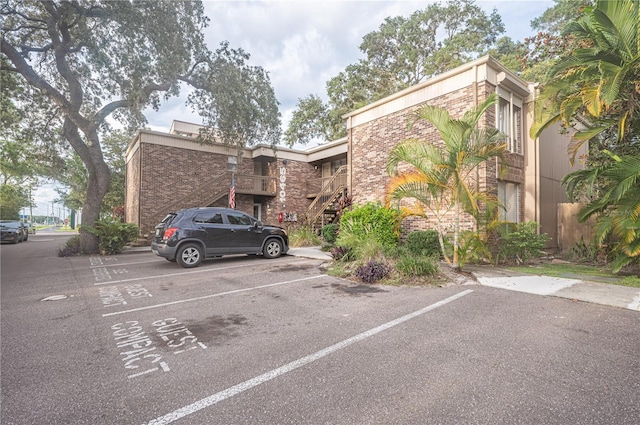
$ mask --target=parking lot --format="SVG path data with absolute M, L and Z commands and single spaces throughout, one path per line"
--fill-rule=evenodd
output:
M 68 236 L 40 233 L 20 245 L 1 247 L 2 424 L 417 424 L 499 424 L 636 424 L 640 415 L 640 314 L 627 310 L 473 285 L 436 287 L 403 287 L 363 285 L 326 275 L 321 260 L 289 256 L 267 261 L 261 257 L 235 256 L 208 261 L 193 269 L 184 269 L 148 252 L 110 256 L 56 257 L 56 251 Z

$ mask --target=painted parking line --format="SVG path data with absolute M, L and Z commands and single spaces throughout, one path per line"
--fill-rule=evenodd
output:
M 154 259 L 150 260 L 140 261 L 124 263 L 119 263 L 115 262 L 110 264 L 104 264 L 92 265 L 88 268 L 105 267 L 121 267 L 123 266 L 134 265 L 152 263 L 164 264 L 164 262 L 163 262 L 158 259 Z M 117 262 L 117 257 L 116 260 Z
M 123 283 L 143 280 L 147 280 L 160 278 L 180 276 L 197 273 L 216 272 L 224 270 L 239 268 L 247 268 L 247 263 L 237 265 L 212 268 L 199 268 L 195 270 L 184 271 L 159 275 L 149 276 L 117 280 L 106 280 L 94 283 L 94 286 L 107 285 Z M 105 266 L 95 267 L 89 267 L 94 270 L 94 275 L 96 270 L 100 271 L 105 268 Z M 268 264 L 276 264 L 284 260 L 271 260 Z
M 127 279 L 117 280 L 112 280 L 101 282 L 95 283 L 94 286 L 123 283 L 135 281 L 155 279 L 162 278 L 180 276 L 191 274 L 210 272 L 217 272 L 223 270 L 233 269 L 238 268 L 247 268 L 246 264 L 241 265 L 229 266 L 224 267 L 214 268 L 204 268 L 195 270 L 164 274 L 160 275 L 148 276 Z
M 162 416 L 148 422 L 148 425 L 159 425 L 168 424 L 246 391 L 294 370 L 377 334 L 442 306 L 473 292 L 472 290 L 466 290 L 457 294 L 423 308 L 391 321 L 349 338 L 310 355 L 306 356 L 256 377 L 229 388 Z
M 108 317 L 151 309 L 159 308 L 184 303 L 197 301 L 238 293 L 272 287 L 295 283 L 318 278 L 327 277 L 327 275 L 323 274 L 298 279 L 262 285 L 254 287 L 240 289 L 198 297 L 180 300 L 147 306 L 131 309 L 112 312 L 103 314 L 102 317 Z

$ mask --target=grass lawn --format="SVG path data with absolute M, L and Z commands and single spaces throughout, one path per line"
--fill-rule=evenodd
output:
M 598 266 L 580 265 L 569 263 L 559 263 L 555 264 L 547 263 L 534 264 L 536 265 L 513 267 L 508 267 L 509 270 L 530 274 L 542 275 L 565 278 L 577 278 L 596 282 L 626 286 L 640 288 L 640 277 L 636 276 L 621 276 L 613 274 L 606 266 Z

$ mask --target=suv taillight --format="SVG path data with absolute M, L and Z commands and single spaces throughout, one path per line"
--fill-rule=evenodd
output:
M 179 228 L 175 228 L 171 227 L 173 228 L 168 228 L 164 231 L 162 239 L 164 241 L 166 241 L 170 239 L 178 229 Z

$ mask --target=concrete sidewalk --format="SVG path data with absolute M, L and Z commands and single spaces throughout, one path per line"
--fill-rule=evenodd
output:
M 604 305 L 618 307 L 636 311 L 640 311 L 640 289 L 593 281 L 594 277 L 586 276 L 575 276 L 571 278 L 563 278 L 538 275 L 525 274 L 489 266 L 465 266 L 465 270 L 471 273 L 480 285 L 547 296 L 553 296 Z

